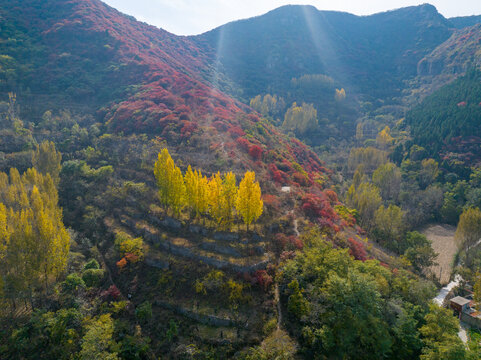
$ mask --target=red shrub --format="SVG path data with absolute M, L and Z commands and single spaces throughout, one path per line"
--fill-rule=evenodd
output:
M 192 133 L 196 131 L 198 127 L 197 123 L 192 122 L 188 121 L 183 121 L 184 125 L 181 130 L 181 133 L 182 137 L 189 137 L 193 134 Z
M 277 183 L 281 184 L 286 183 L 286 174 L 278 169 L 276 165 L 272 163 L 268 165 L 268 168 L 271 174 L 273 180 Z
M 295 236 L 290 236 L 289 239 L 289 241 L 295 249 L 301 250 L 303 248 L 303 244 L 301 239 L 299 237 Z
M 238 126 L 231 126 L 228 130 L 229 133 L 233 139 L 237 139 L 237 138 L 245 135 L 245 132 Z
M 264 194 L 262 197 L 264 204 L 268 207 L 270 207 L 274 209 L 278 209 L 280 206 L 280 202 L 278 197 L 274 195 L 268 194 Z
M 244 138 L 237 138 L 237 140 L 236 141 L 240 149 L 247 151 L 249 148 L 251 144 L 250 144 L 249 140 L 248 140 Z
M 119 270 L 123 270 L 127 264 L 127 261 L 125 257 L 123 258 L 116 263 L 117 266 Z
M 302 209 L 306 215 L 312 218 L 316 218 L 321 225 L 338 231 L 334 226 L 334 222 L 339 221 L 339 216 L 332 207 L 327 197 L 323 192 L 319 195 L 311 194 L 307 194 L 303 196 L 302 201 Z
M 348 238 L 350 253 L 356 260 L 360 260 L 363 261 L 367 260 L 367 253 L 365 249 L 365 247 L 363 243 L 352 238 Z
M 255 160 L 260 160 L 262 156 L 263 150 L 260 146 L 256 145 L 252 145 L 249 149 L 249 155 Z
M 132 253 L 127 253 L 124 258 L 130 263 L 135 263 L 139 261 L 139 256 Z
M 254 273 L 254 277 L 258 285 L 263 288 L 265 292 L 273 282 L 273 281 L 272 277 L 268 274 L 266 270 L 259 270 Z
M 297 183 L 302 186 L 308 186 L 310 185 L 310 181 L 306 176 L 299 172 L 295 172 L 293 176 L 293 181 Z
M 102 292 L 101 295 L 102 297 L 111 298 L 114 300 L 116 300 L 121 296 L 121 292 L 119 290 L 116 286 L 117 285 L 111 285 L 108 289 Z
M 330 189 L 326 189 L 325 191 L 324 189 L 324 194 L 327 198 L 331 204 L 331 205 L 335 205 L 339 203 L 338 197 L 336 192 Z
M 274 251 L 279 254 L 283 252 L 287 245 L 289 241 L 289 239 L 285 234 L 281 233 L 277 233 L 274 237 L 272 243 L 274 247 Z

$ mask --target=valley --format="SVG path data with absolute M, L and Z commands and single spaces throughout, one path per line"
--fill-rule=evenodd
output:
M 434 359 L 472 360 L 481 359 L 481 330 L 471 325 L 462 340 L 458 337 L 459 323 L 452 310 L 441 306 L 455 296 L 471 296 L 473 310 L 481 305 L 481 145 L 481 32 L 480 17 L 445 18 L 433 5 L 425 4 L 364 16 L 297 5 L 283 6 L 257 17 L 229 23 L 197 36 L 178 36 L 125 15 L 99 0 L 15 0 L 0 2 L 0 359 Z

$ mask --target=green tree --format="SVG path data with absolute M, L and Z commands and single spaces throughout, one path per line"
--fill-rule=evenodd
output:
M 433 265 L 436 258 L 438 254 L 433 250 L 431 241 L 426 238 L 426 236 L 416 231 L 412 232 L 407 232 L 404 248 L 405 247 L 404 257 L 411 263 L 416 270 L 421 271 Z
M 382 198 L 386 200 L 397 200 L 400 191 L 401 183 L 401 172 L 395 164 L 388 162 L 378 167 L 374 172 L 372 176 L 372 181 L 380 190 Z
M 424 159 L 421 163 L 421 168 L 419 174 L 419 183 L 421 188 L 424 189 L 435 181 L 437 177 L 439 172 L 438 167 L 438 163 L 433 159 Z
M 35 168 L 43 175 L 50 174 L 56 186 L 58 186 L 60 180 L 61 162 L 62 156 L 60 152 L 56 151 L 55 145 L 53 142 L 46 140 L 36 147 L 32 157 L 32 163 Z
M 425 325 L 420 328 L 424 345 L 420 359 L 423 360 L 461 360 L 465 358 L 466 352 L 464 345 L 458 336 L 459 324 L 457 318 L 453 317 L 450 310 L 442 308 L 434 304 L 431 304 L 429 313 L 425 316 Z
M 289 108 L 285 114 L 284 121 L 282 125 L 283 129 L 294 132 L 296 135 L 301 136 L 307 135 L 309 133 L 318 130 L 318 126 L 317 111 L 312 104 L 302 104 L 302 106 L 299 106 L 294 102 L 292 106 Z
M 481 211 L 477 208 L 471 208 L 464 210 L 460 217 L 456 232 L 455 237 L 462 246 L 468 247 L 473 245 L 478 242 L 481 238 Z
M 473 299 L 475 303 L 476 308 L 478 311 L 481 310 L 481 274 L 479 273 L 477 273 L 475 278 L 475 282 L 473 288 Z
M 100 315 L 97 319 L 92 321 L 87 327 L 86 332 L 82 339 L 81 350 L 78 357 L 82 360 L 96 360 L 100 359 L 111 360 L 115 360 L 119 359 L 116 351 L 114 350 L 117 346 L 116 342 L 113 339 L 114 325 L 109 313 L 104 315 Z
M 375 216 L 375 221 L 377 237 L 391 249 L 396 249 L 399 253 L 400 247 L 399 243 L 402 237 L 404 231 L 403 212 L 397 205 L 389 205 L 386 209 L 383 204 L 375 211 L 374 218 Z
M 375 213 L 381 204 L 382 200 L 379 189 L 371 183 L 363 182 L 356 189 L 353 184 L 349 189 L 346 196 L 346 202 L 348 206 L 357 209 L 360 215 L 361 225 L 368 230 L 372 229 L 375 223 Z

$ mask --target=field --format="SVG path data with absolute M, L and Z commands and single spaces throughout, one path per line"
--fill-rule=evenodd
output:
M 422 232 L 428 239 L 432 241 L 432 246 L 435 252 L 439 254 L 436 260 L 438 265 L 431 267 L 432 271 L 443 285 L 448 283 L 452 271 L 454 258 L 458 249 L 454 237 L 456 228 L 449 225 L 437 224 L 435 225 L 429 225 L 422 230 Z

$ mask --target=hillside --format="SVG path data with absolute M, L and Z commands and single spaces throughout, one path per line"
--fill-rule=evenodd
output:
M 429 4 L 363 17 L 319 10 L 309 6 L 285 6 L 256 18 L 234 22 L 195 37 L 181 37 L 142 23 L 96 0 L 13 0 L 0 3 L 0 305 L 0 359 L 239 359 L 415 359 L 441 351 L 452 359 L 475 359 L 475 344 L 465 347 L 457 336 L 459 324 L 449 311 L 429 305 L 436 292 L 436 275 L 429 272 L 437 256 L 430 241 L 414 229 L 430 220 L 447 217 L 455 223 L 467 201 L 445 205 L 451 190 L 438 183 L 438 163 L 424 150 L 407 159 L 408 145 L 423 144 L 444 157 L 442 146 L 423 132 L 422 126 L 433 126 L 433 134 L 453 144 L 459 136 L 477 132 L 471 117 L 476 118 L 479 74 L 474 71 L 444 90 L 449 94 L 434 95 L 400 122 L 404 109 L 397 98 L 416 74 L 416 64 L 452 35 L 452 25 Z M 346 160 L 341 173 L 331 172 L 317 154 L 297 137 Z M 457 133 L 449 116 L 456 110 L 463 129 Z M 454 94 L 465 97 L 453 109 Z M 410 124 L 414 140 L 410 138 L 404 123 Z M 478 191 L 476 176 L 469 191 Z M 433 328 L 444 336 L 433 335 Z
M 481 36 L 481 24 L 463 28 L 454 32 L 451 37 L 440 45 L 418 63 L 418 74 L 421 76 L 437 76 L 441 75 L 450 76 L 454 76 L 465 73 L 470 68 L 480 66 L 481 62 L 480 42 Z
M 192 39 L 203 48 L 212 49 L 209 55 L 219 66 L 219 71 L 223 71 L 244 90 L 243 98 L 253 97 L 259 93 L 272 92 L 282 95 L 288 91 L 288 85 L 291 79 L 307 74 L 325 74 L 337 80 L 346 88 L 357 93 L 365 93 L 381 97 L 397 93 L 401 89 L 403 80 L 415 75 L 417 62 L 448 38 L 451 33 L 449 22 L 431 5 L 422 5 L 361 17 L 339 12 L 320 11 L 311 6 L 285 6 L 258 17 L 230 23 L 196 37 Z
M 479 146 L 481 139 L 479 120 L 481 116 L 481 75 L 479 71 L 471 70 L 468 74 L 441 88 L 429 96 L 407 114 L 406 123 L 410 126 L 412 135 L 416 144 L 424 147 L 432 156 L 436 156 L 447 161 L 454 161 L 468 165 L 476 165 L 480 159 Z
M 62 278 L 58 283 L 44 275 L 46 285 L 23 291 L 14 286 L 2 299 L 10 304 L 2 320 L 2 344 L 1 358 L 31 357 L 43 348 L 46 358 L 70 358 L 69 342 L 79 352 L 94 318 L 100 322 L 115 317 L 115 340 L 122 346 L 116 351 L 126 358 L 133 347 L 145 358 L 168 353 L 173 359 L 188 352 L 192 343 L 206 353 L 230 355 L 261 340 L 265 324 L 273 319 L 273 266 L 283 251 L 294 251 L 302 246 L 295 236 L 296 220 L 316 223 L 328 234 L 340 233 L 352 227 L 333 208 L 340 204 L 330 187 L 330 173 L 316 155 L 300 141 L 284 135 L 250 108 L 216 89 L 209 57 L 188 38 L 177 36 L 136 21 L 97 0 L 30 0 L 1 3 L 0 68 L 0 170 L 8 172 L 12 166 L 22 173 L 38 163 L 31 159 L 37 145 L 49 139 L 62 154 L 62 170 L 58 175 L 58 202 L 63 211 L 62 220 L 71 232 L 71 247 Z M 239 215 L 229 227 L 217 225 L 212 216 L 194 220 L 187 209 L 175 217 L 159 203 L 153 169 L 158 153 L 167 147 L 184 175 L 190 165 L 211 179 L 217 173 L 233 172 L 237 185 L 246 171 L 254 171 L 261 187 L 265 209 L 254 231 L 245 231 Z M 66 310 L 76 320 L 66 325 L 73 342 L 62 337 L 50 341 L 37 332 L 33 343 L 20 340 L 25 333 L 10 332 L 17 326 L 26 328 L 49 315 L 58 322 Z M 7 259 L 15 262 L 13 250 L 8 248 Z M 216 85 L 224 76 L 215 73 Z M 143 306 L 151 311 L 142 316 Z M 288 186 L 290 191 L 282 192 L 281 186 Z M 44 311 L 36 317 L 35 308 Z M 26 305 L 17 308 L 18 300 Z M 14 271 L 3 266 L 1 271 Z M 44 340 L 58 345 L 45 345 Z
M 191 143 L 202 133 L 210 133 L 212 143 L 204 142 L 204 151 L 210 152 L 210 145 L 229 147 L 230 151 L 242 155 L 233 157 L 240 161 L 244 157 L 248 159 L 249 141 L 240 148 L 234 141 L 245 134 L 244 130 L 250 132 L 251 142 L 274 148 L 285 142 L 273 128 L 261 123 L 256 115 L 248 116 L 251 110 L 213 88 L 210 84 L 209 64 L 206 57 L 188 38 L 176 36 L 139 22 L 95 0 L 69 1 L 32 1 L 13 1 L 1 6 L 1 11 L 4 19 L 1 48 L 2 54 L 2 86 L 4 100 L 8 91 L 17 92 L 17 102 L 32 112 L 27 114 L 38 120 L 46 109 L 55 110 L 83 105 L 105 126 L 105 130 L 115 132 L 161 134 L 173 145 L 183 145 L 184 151 L 188 151 L 187 141 L 193 136 Z M 228 158 L 228 151 L 220 150 L 219 156 Z M 23 15 L 23 8 L 29 8 L 28 17 Z
M 477 24 L 481 23 L 481 16 L 477 15 L 474 15 L 470 16 L 465 16 L 449 18 L 450 23 L 454 25 L 454 27 L 458 28 L 459 29 L 467 27 L 470 27 Z

